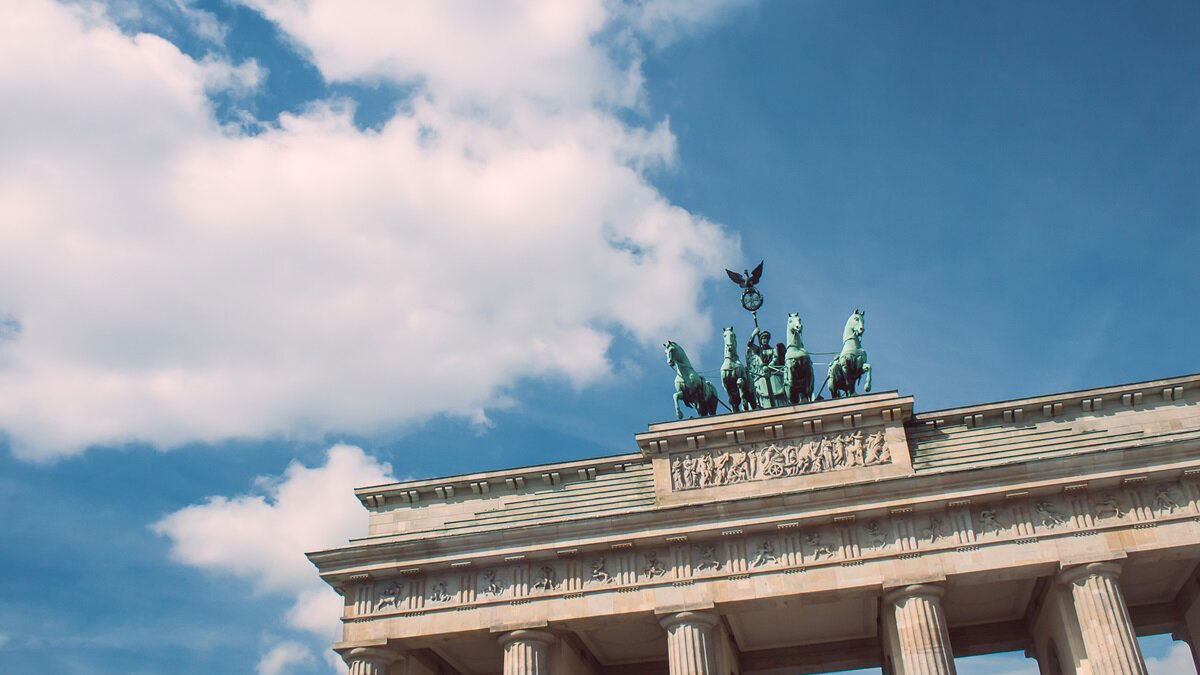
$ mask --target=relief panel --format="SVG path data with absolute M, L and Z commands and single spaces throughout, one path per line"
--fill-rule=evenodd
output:
M 820 473 L 891 463 L 892 459 L 883 429 L 868 433 L 862 430 L 816 436 L 788 442 L 755 444 L 747 447 L 696 451 L 672 455 L 670 459 L 671 486 L 675 490 L 687 490 Z

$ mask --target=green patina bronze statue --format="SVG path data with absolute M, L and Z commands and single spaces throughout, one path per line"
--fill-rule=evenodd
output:
M 753 381 L 759 408 L 776 407 L 787 404 L 783 371 L 784 347 L 781 343 L 773 347 L 771 343 L 771 332 L 763 330 L 761 331 L 756 328 L 747 345 L 747 358 L 748 370 Z
M 786 350 L 784 358 L 784 377 L 788 401 L 792 405 L 812 400 L 815 379 L 811 358 L 805 348 L 802 337 L 803 325 L 798 313 L 793 312 L 788 315 L 787 321 Z
M 738 356 L 736 335 L 732 326 L 723 328 L 724 350 L 724 360 L 720 372 L 723 386 L 727 394 L 730 408 L 736 412 L 757 409 L 758 405 L 757 398 L 747 369 Z
M 846 322 L 843 334 L 843 345 L 841 351 L 829 365 L 827 377 L 823 385 L 828 387 L 833 398 L 854 395 L 857 381 L 865 375 L 865 392 L 871 392 L 871 367 L 867 360 L 867 355 L 861 344 L 861 338 L 865 328 L 865 313 L 857 308 Z
M 730 279 L 742 289 L 741 303 L 746 310 L 754 313 L 760 308 L 763 302 L 762 294 L 756 289 L 756 285 L 761 281 L 763 270 L 763 261 L 760 262 L 753 271 L 745 270 L 743 275 L 728 269 L 725 270 Z
M 718 400 L 715 388 L 693 368 L 683 348 L 673 341 L 663 343 L 668 363 L 676 372 L 674 401 L 677 418 L 683 419 L 681 402 L 696 410 L 700 417 L 715 415 L 717 411 Z
M 756 286 L 761 282 L 764 264 L 761 260 L 756 267 L 741 274 L 726 269 L 727 275 L 741 289 L 741 305 L 753 317 L 754 329 L 747 344 L 744 364 L 738 357 L 736 335 L 732 326 L 723 328 L 724 358 L 720 371 L 721 382 L 734 412 L 738 412 L 812 402 L 815 379 L 812 359 L 803 342 L 803 324 L 798 312 L 788 313 L 786 342 L 772 346 L 770 332 L 760 329 L 757 314 L 763 303 L 763 296 Z M 871 392 L 871 367 L 860 341 L 865 328 L 865 313 L 857 308 L 846 322 L 841 351 L 829 364 L 827 374 L 821 386 L 821 391 L 828 387 L 832 398 L 853 396 L 859 380 L 865 375 L 865 392 Z M 683 349 L 676 342 L 664 342 L 668 364 L 676 371 L 674 400 L 677 417 L 683 419 L 681 402 L 694 409 L 702 417 L 716 414 L 718 405 L 726 405 L 717 396 L 715 388 L 694 369 Z M 815 400 L 822 400 L 819 391 Z

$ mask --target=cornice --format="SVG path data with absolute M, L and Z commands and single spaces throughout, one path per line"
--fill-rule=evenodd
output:
M 775 527 L 787 522 L 826 520 L 903 509 L 927 510 L 951 501 L 999 495 L 1053 491 L 1092 482 L 1116 481 L 1133 476 L 1173 476 L 1200 471 L 1200 460 L 1180 461 L 1180 442 L 1168 441 L 1151 444 L 1133 444 L 1044 459 L 961 469 L 948 469 L 883 479 L 867 484 L 834 486 L 768 495 L 672 506 L 573 521 L 567 540 L 561 522 L 529 525 L 496 532 L 472 533 L 420 540 L 387 540 L 308 553 L 308 557 L 322 572 L 322 578 L 335 585 L 354 573 L 432 565 L 440 567 L 471 559 L 502 558 L 507 555 L 557 556 L 569 540 L 572 547 L 605 546 L 615 540 L 665 540 L 674 536 L 704 536 L 735 528 Z M 1189 442 L 1187 447 L 1200 446 L 1200 442 Z M 487 554 L 472 553 L 484 549 Z
M 1182 401 L 1187 394 L 1200 388 L 1200 373 L 1181 376 L 1080 390 L 989 402 L 915 413 L 909 422 L 912 426 L 943 423 L 950 424 L 965 423 L 971 426 L 979 425 L 974 416 L 984 415 L 983 421 L 1013 421 L 1015 411 L 1020 410 L 1020 415 L 1030 418 L 1054 417 L 1073 412 L 1091 413 L 1106 409 L 1145 407 Z

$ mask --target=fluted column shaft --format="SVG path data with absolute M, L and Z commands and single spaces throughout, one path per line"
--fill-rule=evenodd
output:
M 1147 671 L 1118 581 L 1121 567 L 1114 563 L 1103 562 L 1085 564 L 1063 571 L 1058 579 L 1070 588 L 1090 671 L 1095 675 L 1145 675 Z
M 667 615 L 660 619 L 660 623 L 668 634 L 669 675 L 717 675 L 717 659 L 716 638 L 713 628 L 720 622 L 716 615 L 704 612 L 683 611 Z
M 555 639 L 552 634 L 544 631 L 520 629 L 506 633 L 499 638 L 504 654 L 503 675 L 546 675 L 550 674 L 549 659 L 549 647 Z
M 716 615 L 697 611 L 678 611 L 663 617 L 659 621 L 667 633 L 667 655 L 671 675 L 716 675 L 716 637 L 713 633 L 713 629 L 720 621 Z
M 400 655 L 387 649 L 371 647 L 359 647 L 350 650 L 342 655 L 344 660 L 348 666 L 350 675 L 386 675 L 389 665 L 400 658 Z
M 888 619 L 894 629 L 894 637 L 890 642 L 890 655 L 896 675 L 954 675 L 956 671 L 941 599 L 944 592 L 941 587 L 928 584 L 916 584 L 895 589 L 884 596 L 884 610 L 890 613 Z

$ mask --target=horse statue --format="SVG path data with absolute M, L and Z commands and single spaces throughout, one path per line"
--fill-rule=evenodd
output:
M 757 408 L 757 399 L 745 365 L 739 359 L 737 349 L 737 339 L 732 326 L 723 329 L 724 347 L 724 359 L 720 372 L 723 386 L 729 398 L 729 405 L 735 412 L 744 410 L 749 411 Z
M 790 404 L 812 401 L 815 378 L 811 358 L 804 347 L 802 336 L 803 326 L 799 315 L 793 312 L 788 314 L 786 329 L 786 352 L 783 360 L 786 391 Z
M 695 409 L 701 417 L 715 415 L 717 411 L 718 400 L 714 386 L 694 369 L 682 347 L 671 340 L 663 344 L 669 365 L 676 371 L 674 401 L 677 418 L 682 419 L 683 413 L 680 406 L 681 402 Z
M 843 345 L 840 353 L 829 363 L 827 378 L 824 385 L 828 387 L 833 398 L 854 395 L 856 383 L 862 376 L 866 376 L 865 391 L 871 391 L 871 367 L 867 360 L 867 355 L 861 344 L 861 338 L 865 328 L 865 313 L 856 308 L 847 321 L 843 333 Z

